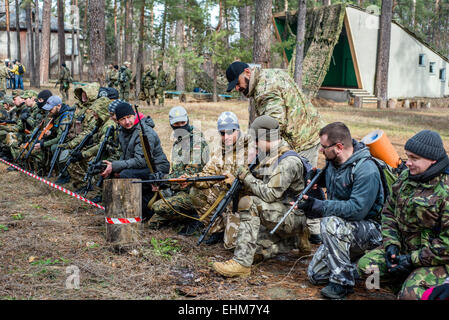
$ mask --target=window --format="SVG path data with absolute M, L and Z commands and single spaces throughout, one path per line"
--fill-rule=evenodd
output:
M 439 70 L 439 78 L 443 83 L 446 79 L 446 70 L 447 69 L 443 68 Z
M 431 74 L 435 74 L 435 62 L 430 62 L 429 65 L 429 73 Z
M 424 67 L 425 65 L 425 54 L 419 54 L 419 66 Z
M 76 45 L 76 43 L 77 42 L 73 41 L 74 43 L 72 43 L 72 38 L 70 37 L 68 38 L 66 38 L 65 45 L 65 54 L 70 56 L 72 53 L 72 44 L 73 44 L 75 45 L 74 55 L 76 56 L 78 55 L 78 51 Z

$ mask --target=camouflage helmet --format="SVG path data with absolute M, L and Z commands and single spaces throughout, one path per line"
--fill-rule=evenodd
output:
M 238 118 L 233 112 L 229 111 L 224 111 L 226 112 L 221 113 L 217 121 L 217 127 L 218 131 L 233 130 L 239 130 L 240 128 Z
M 32 90 L 26 90 L 22 93 L 21 98 L 25 99 L 30 98 L 37 98 L 38 94 L 36 91 Z
M 14 89 L 16 90 L 12 90 L 11 96 L 12 94 L 13 99 L 17 97 L 21 97 L 22 93 L 23 95 L 23 90 L 19 89 Z
M 15 105 L 14 104 L 13 97 L 10 95 L 5 95 L 2 100 L 2 104 L 6 104 L 5 103 L 11 106 Z

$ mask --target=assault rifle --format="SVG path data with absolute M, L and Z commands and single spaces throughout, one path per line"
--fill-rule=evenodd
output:
M 82 140 L 72 151 L 65 165 L 61 171 L 58 177 L 58 179 L 63 175 L 68 168 L 70 164 L 74 161 L 74 157 L 73 155 L 81 151 L 87 143 L 92 136 L 97 132 L 98 128 L 99 127 L 94 127 L 94 129 L 82 139 Z
M 206 236 L 218 217 L 221 216 L 232 199 L 233 201 L 233 211 L 236 211 L 238 202 L 238 197 L 240 189 L 241 189 L 242 183 L 238 178 L 236 178 L 229 189 L 224 197 L 217 206 L 216 210 L 211 219 L 209 224 L 203 232 L 199 238 L 197 245 L 200 245 L 204 240 L 205 236 Z M 258 160 L 257 156 L 249 166 L 249 170 L 251 171 L 256 167 Z
M 15 124 L 16 124 L 18 123 L 14 120 L 0 120 L 0 125 Z
M 59 158 L 60 153 L 62 149 L 59 145 L 64 143 L 69 132 L 69 130 L 73 121 L 73 113 L 72 111 L 68 111 L 72 113 L 71 116 L 72 117 L 71 120 L 70 124 L 67 124 L 65 129 L 61 136 L 59 141 L 58 142 L 58 146 L 55 151 L 51 161 L 49 173 L 48 172 L 47 178 L 50 178 L 53 171 L 55 165 Z
M 28 147 L 36 137 L 39 132 L 42 128 L 45 119 L 43 119 L 39 125 L 35 128 L 31 134 L 31 135 L 23 147 L 21 152 L 19 154 L 15 160 L 16 163 L 19 159 L 20 159 L 22 155 Z M 34 146 L 33 147 L 34 149 Z
M 224 180 L 228 177 L 223 175 L 222 175 L 219 175 L 215 176 L 206 176 L 202 177 L 198 176 L 194 177 L 179 178 L 161 179 L 144 180 L 140 181 L 134 181 L 131 183 L 148 183 L 157 185 L 160 184 L 181 183 L 191 182 L 192 183 L 196 182 L 213 181 L 220 181 Z
M 44 136 L 53 126 L 53 118 L 51 118 L 46 125 L 41 131 L 38 137 L 36 137 L 31 145 L 29 150 L 24 158 L 24 160 L 27 160 L 38 141 L 42 140 Z
M 311 181 L 303 190 L 298 196 L 295 202 L 290 208 L 284 215 L 274 228 L 269 232 L 272 236 L 275 232 L 288 216 L 297 206 L 300 202 L 304 200 L 303 196 L 307 194 L 310 190 L 317 182 L 321 177 L 321 175 L 325 172 L 327 165 L 326 166 L 326 167 L 321 170 L 317 168 L 317 172 Z
M 101 159 L 104 153 L 109 139 L 113 135 L 114 129 L 114 125 L 110 125 L 107 130 L 104 138 L 100 145 L 100 146 L 95 158 L 90 163 L 89 161 L 89 166 L 87 171 L 82 181 L 87 181 L 87 185 L 84 192 L 84 196 L 86 196 L 88 192 L 92 189 L 92 180 L 93 176 L 102 172 L 106 169 L 106 165 L 102 163 Z M 99 187 L 103 181 L 104 178 L 101 176 L 98 181 L 96 185 Z

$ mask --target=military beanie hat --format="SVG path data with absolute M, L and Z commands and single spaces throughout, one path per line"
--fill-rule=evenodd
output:
M 129 103 L 125 102 L 121 102 L 123 103 L 118 104 L 115 110 L 115 112 L 117 120 L 121 120 L 120 119 L 129 115 L 135 115 L 135 113 L 132 107 Z
M 271 116 L 263 115 L 256 118 L 251 125 L 252 134 L 253 134 L 259 139 L 265 141 L 273 141 L 279 139 L 279 122 Z
M 429 130 L 422 130 L 407 141 L 404 148 L 406 150 L 414 153 L 424 158 L 432 160 L 439 160 L 447 156 L 444 147 L 442 140 L 440 136 L 437 132 Z

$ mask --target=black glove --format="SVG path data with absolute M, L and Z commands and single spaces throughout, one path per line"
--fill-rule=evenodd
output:
M 393 267 L 390 269 L 390 273 L 394 275 L 399 275 L 408 274 L 412 271 L 413 267 L 410 254 L 406 254 L 408 255 L 399 255 L 397 258 L 397 262 L 398 260 L 397 266 Z
M 83 158 L 82 153 L 79 151 L 74 151 L 71 153 L 72 161 L 73 162 L 78 162 L 82 160 Z
M 305 199 L 297 206 L 299 210 L 300 209 L 303 210 L 306 217 L 311 219 L 320 218 L 322 217 L 324 212 L 323 208 L 322 201 L 317 199 L 310 196 L 309 196 L 306 201 Z
M 399 247 L 396 245 L 390 245 L 385 248 L 386 253 L 385 258 L 386 262 L 387 270 L 390 271 L 392 264 L 396 264 L 398 263 L 397 259 L 399 255 Z M 395 255 L 395 258 L 391 258 L 392 255 Z
M 25 120 L 29 117 L 29 113 L 25 112 L 23 112 L 22 114 L 21 112 L 20 118 L 21 120 Z
M 429 297 L 428 300 L 445 300 L 449 299 L 449 283 L 445 283 L 445 284 L 440 285 L 433 288 L 432 292 Z

